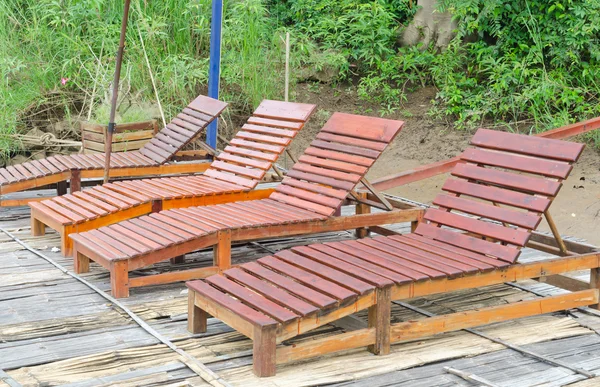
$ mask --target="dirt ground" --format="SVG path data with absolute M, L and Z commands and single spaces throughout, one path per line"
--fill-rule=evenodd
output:
M 418 166 L 453 157 L 465 149 L 473 132 L 455 130 L 446 124 L 427 116 L 431 101 L 435 96 L 435 88 L 426 88 L 411 94 L 401 110 L 383 117 L 404 120 L 406 124 L 402 131 L 370 171 L 368 177 L 372 180 Z M 596 245 L 600 245 L 600 150 L 587 146 L 584 152 L 551 208 L 551 213 L 562 234 L 583 238 Z M 318 105 L 318 110 L 305 129 L 293 143 L 291 149 L 293 154 L 299 154 L 306 148 L 319 129 L 334 111 L 379 116 L 378 105 L 366 103 L 358 99 L 354 90 L 324 85 L 315 86 L 300 85 L 297 93 L 297 101 L 314 103 Z M 448 175 L 440 175 L 435 177 L 392 189 L 386 192 L 429 204 L 438 193 Z M 548 225 L 544 221 L 539 229 L 549 231 Z M 291 160 L 283 160 L 287 167 L 291 166 Z

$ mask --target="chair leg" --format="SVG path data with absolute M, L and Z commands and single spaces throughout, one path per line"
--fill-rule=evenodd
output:
M 46 229 L 46 225 L 42 222 L 37 219 L 32 217 L 31 220 L 31 235 L 34 236 L 41 236 L 45 235 Z
M 67 194 L 67 181 L 61 181 L 57 183 L 57 189 L 56 187 L 57 192 L 57 196 L 62 196 Z
M 369 205 L 361 203 L 357 203 L 359 204 L 356 204 L 356 209 L 355 211 L 356 215 L 364 214 L 368 214 L 371 213 L 371 208 Z M 363 228 L 357 228 L 356 231 L 356 237 L 359 238 L 364 238 L 368 236 L 369 232 L 368 228 L 367 228 L 361 227 Z M 366 194 L 362 195 L 359 196 L 363 197 L 366 197 Z
M 82 253 L 76 252 L 74 254 L 74 269 L 75 273 L 79 274 L 89 272 L 90 259 Z
M 205 333 L 207 329 L 207 322 L 208 314 L 203 310 L 195 305 L 195 292 L 189 289 L 188 294 L 188 331 L 194 334 Z
M 600 268 L 592 268 L 594 269 L 590 269 L 590 288 L 595 289 L 600 289 Z M 595 309 L 600 310 L 600 306 L 599 304 L 596 304 L 588 306 Z
M 376 334 L 375 343 L 369 346 L 368 350 L 374 354 L 379 355 L 386 355 L 390 353 L 391 305 L 391 287 L 381 288 L 376 290 L 376 304 L 368 308 L 368 327 L 376 329 Z
M 185 262 L 185 258 L 184 255 L 182 255 L 170 259 L 170 263 L 173 264 L 181 264 Z
M 214 248 L 214 265 L 218 267 L 220 271 L 221 271 L 231 268 L 231 230 L 222 230 L 218 232 L 218 242 Z
M 253 349 L 253 370 L 256 376 L 263 377 L 274 376 L 276 372 L 276 325 L 263 327 L 257 326 L 254 327 Z
M 118 261 L 112 262 L 110 266 L 110 270 L 111 288 L 113 297 L 118 298 L 124 298 L 129 297 L 128 270 L 128 262 L 124 260 L 122 261 Z

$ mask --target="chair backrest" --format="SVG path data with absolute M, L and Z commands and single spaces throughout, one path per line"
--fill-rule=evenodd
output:
M 223 151 L 216 158 L 204 174 L 213 178 L 250 188 L 254 188 L 263 178 L 265 174 L 272 166 L 297 134 L 304 126 L 316 108 L 316 105 L 268 100 L 264 100 Z
M 442 188 L 448 194 L 440 194 L 432 202 L 440 208 L 432 208 L 426 211 L 423 218 L 431 223 L 422 222 L 417 228 L 416 233 L 443 242 L 491 256 L 512 263 L 516 261 L 520 253 L 520 248 L 526 245 L 531 235 L 531 231 L 537 228 L 541 220 L 541 215 L 547 210 L 562 186 L 562 181 L 567 178 L 584 148 L 583 144 L 489 130 L 479 129 L 470 142 L 476 147 L 468 149 L 460 156 L 461 162 L 450 173 L 455 177 L 447 180 Z M 450 231 L 449 228 L 467 232 L 472 236 Z M 454 212 L 471 215 L 471 217 L 461 216 Z
M 284 179 L 269 198 L 282 202 L 313 211 L 326 216 L 332 215 L 364 176 L 383 151 L 399 132 L 405 123 L 400 121 L 341 113 L 334 113 Z
M 164 128 L 151 139 L 140 151 L 143 155 L 155 161 L 156 163 L 161 164 L 167 161 L 186 145 L 198 136 L 214 119 L 218 117 L 227 106 L 227 103 L 215 99 L 200 95 L 195 99 Z

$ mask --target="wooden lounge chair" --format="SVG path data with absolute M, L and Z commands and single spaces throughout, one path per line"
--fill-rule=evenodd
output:
M 68 236 L 72 233 L 90 230 L 165 209 L 214 204 L 267 197 L 272 190 L 252 191 L 302 128 L 315 110 L 317 105 L 264 100 L 231 142 L 202 175 L 158 178 L 116 182 L 38 202 L 29 203 L 31 210 L 31 228 L 33 236 L 44 235 L 46 225 L 61 234 L 61 249 L 64 256 L 72 255 L 72 242 Z
M 359 181 L 402 127 L 404 122 L 340 113 L 335 113 L 274 192 L 266 199 L 163 211 L 95 230 L 71 235 L 74 243 L 75 271 L 80 272 L 88 271 L 90 259 L 110 270 L 113 297 L 127 297 L 131 287 L 179 281 L 195 278 L 203 278 L 231 267 L 230 249 L 232 241 L 245 241 L 271 237 L 316 233 L 393 223 L 415 217 L 415 211 L 394 210 L 389 212 L 348 216 L 333 216 Z M 214 245 L 214 266 L 133 278 L 127 276 L 130 271 L 191 252 Z
M 193 140 L 215 119 L 219 116 L 226 107 L 226 103 L 201 95 L 195 99 L 163 129 L 143 147 L 136 151 L 112 153 L 110 177 L 126 177 L 181 173 L 202 172 L 207 168 L 207 163 L 166 163 L 180 150 L 187 144 Z M 0 195 L 21 191 L 56 183 L 70 181 L 72 191 L 79 190 L 81 178 L 95 178 L 104 176 L 105 154 L 74 154 L 69 156 L 60 155 L 38 160 L 34 160 L 21 164 L 0 169 Z M 13 205 L 23 205 L 25 201 L 21 200 L 14 204 L 10 201 L 0 199 L 0 205 L 6 206 Z
M 428 209 L 414 233 L 296 247 L 225 271 L 206 279 L 189 282 L 189 331 L 198 333 L 206 331 L 206 318 L 211 314 L 253 340 L 254 372 L 259 376 L 274 376 L 277 364 L 347 349 L 366 346 L 374 354 L 388 354 L 391 343 L 501 321 L 598 303 L 600 251 L 561 239 L 547 210 L 584 147 L 580 144 L 480 129 L 470 142 L 477 147 L 464 152 L 443 189 L 448 193 L 439 195 L 433 202 L 439 207 Z M 390 320 L 391 301 L 562 273 L 592 268 L 592 289 L 500 306 L 393 324 Z M 364 309 L 368 309 L 368 327 L 288 346 L 280 345 L 283 341 Z M 521 264 L 514 263 L 525 245 L 565 256 L 560 258 Z M 556 239 L 532 232 L 541 221 L 544 213 Z

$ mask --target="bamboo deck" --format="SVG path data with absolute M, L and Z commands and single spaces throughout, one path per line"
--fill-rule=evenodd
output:
M 210 385 L 183 363 L 178 355 L 150 335 L 120 310 L 82 284 L 22 247 L 0 231 L 0 386 L 10 385 L 129 386 L 198 386 Z M 443 371 L 446 365 L 482 377 L 500 386 L 565 386 L 587 387 L 600 385 L 600 377 L 590 379 L 569 369 L 547 364 L 470 333 L 462 331 L 392 346 L 392 353 L 387 356 L 375 356 L 362 349 L 281 366 L 274 378 L 258 379 L 252 373 L 251 342 L 216 319 L 209 319 L 208 333 L 190 336 L 186 328 L 187 299 L 184 284 L 135 289 L 129 298 L 121 301 L 153 328 L 200 361 L 233 386 L 311 386 L 315 385 L 400 386 L 471 386 L 476 385 Z M 557 313 L 484 326 L 478 330 L 529 350 L 600 375 L 600 315 L 575 310 L 568 313 Z M 410 304 L 440 314 L 537 298 L 535 294 L 503 284 L 473 290 L 469 290 L 410 300 Z M 71 271 L 72 260 L 50 250 L 61 245 L 59 235 L 52 231 L 42 237 L 31 237 L 29 231 L 29 209 L 20 207 L 0 210 L 0 226 Z M 235 247 L 232 252 L 235 263 L 269 254 L 269 250 L 277 250 L 316 241 L 315 236 L 274 240 Z M 299 342 L 345 330 L 360 329 L 366 325 L 366 313 L 359 313 L 295 339 Z M 108 272 L 93 264 L 90 272 L 82 276 L 105 292 L 110 290 Z M 211 264 L 212 252 L 199 252 L 187 257 L 185 266 L 196 267 Z M 423 317 L 395 303 L 392 311 L 393 321 L 415 320 Z M 550 294 L 563 291 L 548 285 L 530 281 L 519 283 L 538 292 Z M 525 248 L 521 262 L 546 259 L 552 256 Z M 318 236 L 320 241 L 354 238 L 347 231 Z M 160 263 L 142 272 L 160 273 L 169 269 L 170 263 Z M 393 225 L 396 230 L 409 231 L 409 225 Z M 588 273 L 574 273 L 577 278 L 588 281 Z

